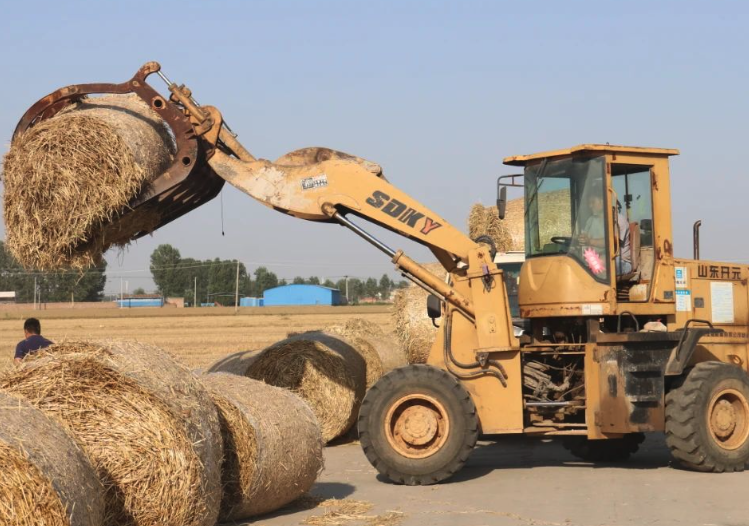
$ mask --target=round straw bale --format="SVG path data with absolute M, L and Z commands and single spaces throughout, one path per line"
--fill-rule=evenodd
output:
M 217 518 L 221 496 L 220 467 L 222 448 L 218 416 L 207 392 L 193 375 L 158 348 L 141 344 L 105 342 L 66 342 L 51 347 L 28 360 L 21 368 L 6 372 L 0 379 L 0 388 L 25 397 L 34 405 L 63 423 L 88 454 L 106 489 L 107 524 L 128 525 L 176 524 L 198 526 L 213 526 Z
M 513 243 L 513 239 L 511 234 L 504 221 L 499 219 L 496 207 L 485 207 L 477 202 L 471 209 L 468 220 L 469 234 L 472 239 L 476 239 L 480 236 L 489 236 L 494 242 L 497 250 L 501 252 L 505 252 L 512 249 Z
M 377 360 L 367 357 L 366 351 L 362 354 L 367 364 L 367 388 L 371 387 L 382 375 L 407 363 L 405 355 L 395 339 L 378 325 L 362 318 L 350 318 L 343 324 L 331 326 L 325 329 L 325 332 L 339 335 L 353 344 L 356 349 L 371 349 Z
M 355 352 L 364 360 L 365 366 L 366 389 L 369 389 L 383 374 L 383 368 L 382 361 L 376 349 L 369 339 L 362 336 L 353 331 L 347 330 L 344 325 L 335 325 L 324 328 L 323 332 L 348 343 Z
M 248 378 L 225 373 L 210 373 L 200 378 L 208 389 L 218 409 L 224 443 L 224 457 L 222 475 L 224 492 L 221 507 L 221 520 L 237 520 L 273 511 L 298 498 L 311 488 L 322 468 L 323 458 L 323 445 L 319 423 L 308 404 L 291 392 Z
M 216 361 L 206 369 L 206 373 L 224 372 L 236 375 L 245 376 L 250 364 L 260 351 L 258 350 L 251 350 L 247 351 L 240 351 L 226 356 Z
M 308 332 L 281 341 L 265 349 L 253 359 L 245 376 L 293 391 L 309 404 L 320 423 L 323 439 L 326 443 L 346 432 L 355 421 L 366 387 L 366 365 L 360 354 L 342 339 L 320 332 Z
M 408 363 L 412 364 L 426 363 L 428 357 L 437 332 L 427 314 L 426 307 L 428 293 L 419 287 L 414 286 L 398 290 L 395 296 L 393 306 L 393 313 L 396 335 L 406 356 Z
M 444 281 L 447 276 L 447 272 L 441 263 L 437 262 L 431 262 L 427 263 L 420 263 L 421 266 Z M 409 285 L 413 287 L 417 286 L 412 283 Z
M 85 268 L 99 262 L 103 253 L 112 245 L 126 245 L 137 232 L 154 230 L 160 218 L 154 210 L 129 213 L 123 221 L 117 220 L 146 183 L 163 172 L 171 163 L 175 148 L 174 142 L 162 120 L 137 96 L 114 95 L 88 99 L 67 108 L 51 119 L 40 122 L 15 139 L 5 157 L 3 171 L 6 244 L 13 256 L 25 267 L 52 269 L 67 267 Z
M 409 287 L 397 290 L 394 299 L 392 312 L 395 328 L 395 333 L 408 363 L 426 363 L 433 342 L 436 335 L 436 329 L 427 315 L 426 306 L 428 293 L 421 288 L 412 283 Z M 421 263 L 422 267 L 443 280 L 447 280 L 447 273 L 443 266 L 437 262 Z
M 24 526 L 101 526 L 104 519 L 104 491 L 87 457 L 61 427 L 26 401 L 0 391 L 0 524 Z

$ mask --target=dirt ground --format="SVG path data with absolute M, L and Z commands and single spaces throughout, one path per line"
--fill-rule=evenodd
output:
M 244 308 L 235 314 L 233 308 L 171 309 L 123 309 L 79 311 L 74 310 L 34 311 L 6 314 L 0 321 L 0 369 L 10 366 L 16 345 L 23 337 L 23 320 L 30 315 L 40 318 L 43 336 L 57 342 L 67 339 L 117 339 L 134 340 L 159 346 L 170 351 L 192 369 L 204 368 L 225 355 L 239 351 L 263 348 L 286 337 L 287 332 L 320 329 L 346 320 L 352 317 L 361 317 L 392 330 L 389 306 L 368 306 L 364 307 L 300 307 Z
M 381 478 L 367 461 L 358 443 L 326 448 L 325 470 L 311 493 L 326 498 L 351 499 L 372 504 L 371 510 L 348 517 L 334 517 L 336 507 L 303 510 L 289 508 L 247 524 L 261 526 L 292 526 L 307 524 L 347 526 L 490 526 L 610 526 L 673 525 L 736 526 L 749 524 L 749 473 L 707 474 L 683 471 L 670 465 L 670 456 L 661 435 L 651 435 L 636 456 L 624 464 L 593 465 L 576 460 L 555 441 L 506 436 L 495 442 L 480 442 L 462 471 L 443 484 L 421 487 L 396 486 Z

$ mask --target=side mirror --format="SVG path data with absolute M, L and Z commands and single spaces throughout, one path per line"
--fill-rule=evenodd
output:
M 503 220 L 505 218 L 506 206 L 507 199 L 506 198 L 506 187 L 502 186 L 499 191 L 496 203 L 498 214 L 499 219 Z
M 427 298 L 427 311 L 428 317 L 434 320 L 440 318 L 442 315 L 442 308 L 441 301 L 436 295 L 430 294 Z

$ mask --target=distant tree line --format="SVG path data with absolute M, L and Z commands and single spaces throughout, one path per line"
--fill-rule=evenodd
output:
M 4 242 L 0 241 L 0 291 L 15 291 L 17 303 L 34 303 L 34 287 L 36 282 L 37 291 L 36 298 L 41 302 L 100 301 L 103 296 L 103 292 L 106 282 L 106 261 L 102 261 L 100 265 L 87 271 L 65 270 L 43 272 L 25 270 L 6 249 Z
M 180 251 L 167 243 L 156 247 L 150 258 L 150 270 L 158 292 L 165 297 L 182 297 L 188 302 L 192 304 L 197 283 L 197 302 L 202 303 L 210 303 L 233 304 L 236 284 L 237 266 L 239 267 L 239 296 L 261 297 L 267 289 L 288 284 L 287 279 L 279 279 L 275 273 L 262 266 L 255 269 L 254 273 L 249 274 L 244 264 L 235 260 L 200 260 L 182 257 Z M 407 282 L 402 281 L 396 282 L 384 274 L 379 280 L 372 278 L 364 279 L 348 278 L 348 303 L 358 303 L 361 298 L 368 297 L 387 301 L 394 289 L 406 286 Z M 292 284 L 310 284 L 339 289 L 344 296 L 347 290 L 345 277 L 334 282 L 328 279 L 321 281 L 319 277 L 312 276 L 307 278 L 297 276 L 292 280 Z

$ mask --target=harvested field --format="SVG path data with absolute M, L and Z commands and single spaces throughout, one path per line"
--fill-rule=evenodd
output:
M 160 117 L 137 96 L 114 95 L 88 99 L 66 108 L 54 117 L 41 122 L 15 138 L 4 161 L 3 171 L 4 193 L 4 218 L 7 236 L 7 247 L 16 259 L 27 268 L 55 269 L 66 267 L 85 268 L 99 262 L 102 255 L 110 246 L 125 246 L 137 232 L 151 232 L 158 225 L 159 217 L 156 211 L 138 211 L 119 221 L 133 197 L 138 195 L 145 183 L 162 173 L 170 165 L 174 149 L 174 143 Z
M 54 341 L 69 339 L 128 339 L 156 345 L 175 355 L 191 369 L 204 368 L 230 354 L 251 349 L 262 349 L 285 338 L 289 330 L 303 332 L 345 322 L 351 317 L 361 317 L 376 324 L 388 331 L 392 330 L 389 305 L 366 307 L 306 307 L 252 308 L 240 309 L 239 314 L 233 314 L 233 308 L 178 309 L 174 308 L 91 310 L 26 311 L 7 313 L 5 318 L 0 318 L 0 348 L 4 349 L 0 358 L 0 369 L 11 365 L 13 349 L 23 336 L 22 327 L 24 318 L 34 316 L 41 320 L 43 335 Z

